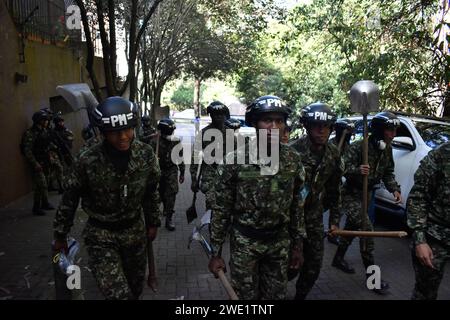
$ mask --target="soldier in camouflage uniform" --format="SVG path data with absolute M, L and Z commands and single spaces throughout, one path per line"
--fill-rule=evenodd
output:
M 363 140 L 358 141 L 351 144 L 349 149 L 344 155 L 346 171 L 344 175 L 346 179 L 343 192 L 344 193 L 342 202 L 345 203 L 346 222 L 344 230 L 358 230 L 373 231 L 373 227 L 367 215 L 361 218 L 363 175 L 368 175 L 368 204 L 370 202 L 373 186 L 383 181 L 385 186 L 389 192 L 393 193 L 396 202 L 400 203 L 402 200 L 400 187 L 395 180 L 394 171 L 394 166 L 391 143 L 396 134 L 396 128 L 401 124 L 396 116 L 389 112 L 380 112 L 371 120 L 370 127 L 370 133 L 368 147 L 368 165 L 362 165 L 362 152 Z M 333 266 L 347 273 L 355 273 L 354 269 L 344 260 L 344 256 L 348 248 L 353 241 L 353 237 L 341 237 L 338 248 L 332 263 Z M 371 265 L 375 265 L 373 252 L 374 250 L 374 242 L 373 238 L 363 236 L 360 240 L 360 249 L 363 262 L 366 269 Z M 389 287 L 388 283 L 381 280 L 381 289 L 374 289 L 374 292 L 381 294 L 386 293 Z
M 58 188 L 60 195 L 63 191 L 62 188 L 62 184 L 65 174 L 72 163 L 72 158 L 71 151 L 73 143 L 73 133 L 68 129 L 64 126 L 64 120 L 59 113 L 53 116 L 53 120 L 54 124 L 53 128 L 50 128 L 50 134 L 51 140 L 53 144 L 56 148 L 51 151 L 51 167 L 55 177 L 58 183 Z
M 34 196 L 34 202 L 32 211 L 34 215 L 45 215 L 44 210 L 52 210 L 55 208 L 48 202 L 48 186 L 47 179 L 49 174 L 50 164 L 49 152 L 50 148 L 50 139 L 48 130 L 49 116 L 45 111 L 41 110 L 33 114 L 33 126 L 26 131 L 22 137 L 21 148 L 24 155 L 32 170 L 32 176 Z
M 350 140 L 354 132 L 355 127 L 353 123 L 349 120 L 345 119 L 338 119 L 335 124 L 335 131 L 336 135 L 332 139 L 328 140 L 335 145 L 337 147 L 339 147 L 339 144 L 341 139 L 344 132 L 344 130 L 346 130 L 346 134 L 344 138 L 341 150 L 338 150 L 341 156 L 342 156 L 346 153 L 348 149 L 350 144 Z
M 433 150 L 423 159 L 414 177 L 414 186 L 409 195 L 407 223 L 413 232 L 412 258 L 416 281 L 412 299 L 417 300 L 435 300 L 444 273 L 446 261 L 450 259 L 450 141 Z
M 67 236 L 73 224 L 74 217 L 80 198 L 82 208 L 89 217 L 83 232 L 84 240 L 89 257 L 89 266 L 103 295 L 108 299 L 137 299 L 142 292 L 146 268 L 146 238 L 153 242 L 160 224 L 159 197 L 157 190 L 160 174 L 158 163 L 152 148 L 134 138 L 134 131 L 137 121 L 137 108 L 133 103 L 120 97 L 110 97 L 98 105 L 94 113 L 96 123 L 104 137 L 104 142 L 94 145 L 77 157 L 66 180 L 66 189 L 54 220 L 55 250 L 67 250 Z
M 197 181 L 197 172 L 199 160 L 199 152 L 204 150 L 209 146 L 214 146 L 214 152 L 210 153 L 214 157 L 218 152 L 222 160 L 225 154 L 226 130 L 224 123 L 230 117 L 229 110 L 224 104 L 218 101 L 213 101 L 207 108 L 207 113 L 210 114 L 212 121 L 209 125 L 202 129 L 201 134 L 196 136 L 196 140 L 194 145 L 193 160 L 190 166 L 191 178 L 191 188 L 193 192 L 197 192 L 199 185 L 201 190 L 205 195 L 207 209 L 211 209 L 214 201 L 214 185 L 217 175 L 217 163 L 207 164 L 204 156 L 201 166 L 200 177 L 200 181 Z M 206 132 L 211 129 L 219 130 L 222 134 L 222 143 L 215 141 L 213 136 L 212 141 L 207 141 L 204 139 Z
M 165 227 L 170 231 L 175 231 L 175 226 L 173 220 L 174 208 L 177 192 L 178 194 L 178 182 L 182 184 L 184 181 L 184 177 L 185 167 L 183 162 L 177 164 L 172 161 L 171 155 L 173 148 L 181 142 L 179 138 L 174 136 L 173 134 L 176 127 L 174 121 L 170 119 L 161 119 L 158 124 L 158 129 L 161 134 L 159 141 L 158 155 L 161 172 L 161 177 L 159 187 L 160 196 L 164 207 Z M 178 171 L 180 171 L 180 175 L 178 179 Z
M 53 130 L 57 137 L 55 138 L 57 145 L 60 150 L 64 162 L 66 167 L 71 165 L 72 161 L 72 157 L 70 153 L 73 147 L 73 140 L 74 136 L 72 131 L 65 127 L 64 120 L 61 115 L 57 115 L 53 118 L 54 126 Z
M 84 141 L 84 144 L 80 149 L 78 153 L 78 157 L 80 155 L 94 145 L 99 143 L 102 140 L 95 136 L 94 129 L 90 126 L 92 125 L 86 125 L 82 130 L 81 134 Z
M 146 115 L 141 118 L 142 126 L 142 131 L 141 135 L 140 140 L 145 143 L 150 144 L 157 135 L 156 129 L 151 125 L 151 121 L 150 116 Z
M 351 136 L 353 135 L 355 125 L 350 120 L 344 119 L 338 119 L 334 125 L 336 136 L 329 140 L 329 142 L 335 145 L 338 149 L 341 159 L 348 149 L 349 148 Z M 328 242 L 333 244 L 338 245 L 338 238 L 328 234 L 327 237 Z M 343 138 L 343 143 L 339 151 L 339 144 L 343 135 L 345 129 L 347 134 Z M 342 202 L 339 205 L 339 211 L 342 212 L 341 206 Z M 340 183 L 341 190 L 342 192 L 342 183 Z M 326 204 L 329 201 L 325 201 Z M 327 196 L 325 193 L 325 198 Z M 329 208 L 324 208 L 327 210 Z M 328 226 L 331 228 L 331 225 Z
M 327 198 L 326 208 L 330 208 L 330 229 L 335 229 L 339 224 L 340 215 L 338 208 L 340 201 L 340 193 L 339 186 L 344 168 L 343 162 L 336 147 L 328 141 L 337 117 L 326 104 L 318 102 L 310 105 L 303 109 L 301 115 L 301 121 L 308 134 L 289 144 L 300 153 L 306 173 L 304 192 L 305 196 L 304 212 L 307 237 L 303 245 L 305 262 L 301 269 L 296 285 L 296 294 L 295 299 L 304 300 L 318 278 L 322 264 L 324 248 L 324 228 L 323 224 L 324 196 L 326 192 Z
M 268 149 L 274 142 L 279 149 L 279 158 L 271 161 L 279 160 L 277 169 L 269 174 L 263 174 L 268 161 L 260 156 L 256 161 L 258 148 L 249 148 L 252 144 L 239 148 L 227 155 L 225 164 L 219 166 L 216 190 L 217 200 L 214 205 L 210 228 L 212 245 L 216 250 L 209 264 L 210 271 L 216 274 L 219 269 L 225 270 L 225 264 L 221 256 L 221 248 L 228 233 L 230 233 L 230 264 L 232 285 L 240 299 L 284 299 L 287 291 L 287 266 L 298 269 L 302 262 L 302 240 L 305 235 L 302 205 L 299 196 L 305 174 L 299 155 L 291 148 L 270 137 L 273 131 L 283 130 L 290 111 L 277 96 L 264 96 L 257 99 L 247 108 L 246 121 L 249 125 L 256 127 L 257 131 L 264 129 L 268 130 Z M 246 158 L 246 164 L 236 164 L 241 155 Z M 248 161 L 252 152 L 255 160 L 253 164 Z

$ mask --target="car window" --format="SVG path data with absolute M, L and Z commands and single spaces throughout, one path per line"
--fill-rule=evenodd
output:
M 429 147 L 434 149 L 443 143 L 450 141 L 450 125 L 422 122 L 415 122 L 415 125 L 419 133 L 425 142 Z

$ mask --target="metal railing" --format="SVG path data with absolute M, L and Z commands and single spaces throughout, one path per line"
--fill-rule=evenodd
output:
M 73 47 L 78 47 L 81 43 L 81 30 L 69 30 L 66 26 L 66 8 L 72 1 L 56 0 L 4 0 L 10 14 L 16 26 L 18 31 L 23 37 L 28 39 Z

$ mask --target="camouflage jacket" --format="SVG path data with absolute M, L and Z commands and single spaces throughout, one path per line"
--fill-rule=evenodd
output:
M 56 146 L 52 147 L 48 130 L 34 125 L 24 132 L 22 139 L 22 151 L 25 157 L 29 163 L 33 168 L 37 166 L 37 164 L 46 165 L 49 161 L 49 152 L 51 148 L 56 148 Z
M 183 176 L 185 169 L 184 161 L 178 164 L 173 161 L 171 155 L 173 149 L 182 141 L 178 137 L 172 136 L 166 136 L 162 135 L 159 140 L 158 155 L 159 163 L 162 176 L 165 172 L 173 170 L 180 170 L 180 175 Z M 151 145 L 156 152 L 156 141 L 152 141 Z M 179 156 L 182 157 L 183 150 L 181 149 Z
M 344 169 L 344 164 L 342 159 L 339 155 L 337 148 L 332 144 L 328 143 L 320 154 L 316 153 L 311 149 L 312 145 L 309 137 L 306 135 L 294 141 L 290 145 L 300 153 L 303 165 L 305 167 L 306 175 L 304 192 L 306 196 L 305 205 L 305 220 L 315 221 L 322 218 L 324 207 L 324 198 L 327 202 L 325 207 L 330 209 L 330 224 L 338 225 L 340 218 L 339 208 L 340 198 L 340 187 L 341 179 Z
M 85 141 L 84 145 L 82 146 L 78 152 L 77 156 L 79 157 L 80 156 L 86 151 L 93 146 L 100 143 L 101 141 L 101 139 L 97 137 L 93 136 L 95 137 L 90 138 L 89 140 Z
M 145 143 L 150 144 L 153 140 L 155 132 L 156 134 L 156 129 L 152 126 L 143 126 L 141 130 L 140 131 L 141 133 L 139 137 L 139 140 Z
M 60 143 L 64 143 L 68 150 L 71 150 L 73 145 L 73 138 L 74 136 L 72 131 L 64 127 L 63 129 L 53 129 L 55 133 L 58 137 L 58 144 Z
M 413 237 L 415 244 L 426 243 L 425 233 L 442 242 L 450 248 L 450 141 L 431 151 L 422 161 L 414 177 L 414 185 L 408 197 L 408 212 L 407 221 L 408 225 L 413 231 Z
M 104 143 L 96 144 L 78 156 L 73 165 L 70 172 L 66 178 L 65 185 L 66 190 L 63 196 L 54 220 L 54 227 L 55 237 L 62 238 L 67 234 L 73 224 L 74 217 L 80 197 L 82 209 L 91 217 L 102 222 L 112 223 L 137 218 L 143 213 L 147 225 L 160 226 L 160 211 L 159 207 L 160 201 L 157 190 L 160 176 L 160 170 L 155 156 L 151 147 L 135 139 L 131 145 L 131 153 L 127 171 L 123 174 L 119 174 L 106 154 Z
M 193 153 L 192 162 L 190 166 L 190 170 L 192 181 L 195 181 L 197 173 L 198 167 L 198 157 L 199 151 L 203 151 L 209 146 L 208 150 L 213 147 L 214 143 L 214 139 L 212 137 L 212 141 L 205 141 L 204 138 L 205 133 L 210 129 L 214 129 L 218 130 L 211 124 L 201 130 L 201 134 L 197 135 L 196 140 L 194 144 L 194 148 Z M 201 176 L 202 181 L 214 179 L 214 178 L 218 164 L 214 163 L 210 164 L 205 163 L 205 161 L 202 161 Z M 218 155 L 223 160 L 226 150 L 225 146 L 226 140 L 226 128 L 222 129 L 223 139 L 223 145 L 218 144 L 219 149 L 216 147 L 215 151 L 218 151 L 222 154 Z M 197 140 L 201 138 L 202 139 L 201 144 L 201 150 L 199 148 L 200 144 Z M 221 148 L 223 152 L 220 152 L 219 148 Z M 215 154 L 213 151 L 213 157 Z
M 299 154 L 286 145 L 280 145 L 279 154 L 279 168 L 277 173 L 273 175 L 261 175 L 261 164 L 237 164 L 237 159 L 242 156 L 248 159 L 249 153 L 248 147 L 238 149 L 226 156 L 226 163 L 218 167 L 218 177 L 216 185 L 216 201 L 214 205 L 211 223 L 211 241 L 214 248 L 219 248 L 224 242 L 228 228 L 231 223 L 249 227 L 260 230 L 269 229 L 280 227 L 288 231 L 292 240 L 297 241 L 305 236 L 303 205 L 300 198 L 300 191 L 303 185 L 305 173 Z
M 368 161 L 370 168 L 370 172 L 368 176 L 368 187 L 369 191 L 372 190 L 374 185 L 378 184 L 382 181 L 389 192 L 400 191 L 400 187 L 395 180 L 394 171 L 394 163 L 392 153 L 392 147 L 389 143 L 384 150 L 377 150 L 369 139 L 368 148 Z M 351 189 L 362 190 L 363 181 L 363 177 L 360 173 L 359 167 L 362 163 L 362 146 L 363 140 L 359 140 L 351 144 L 348 150 L 344 155 L 345 167 L 346 188 Z

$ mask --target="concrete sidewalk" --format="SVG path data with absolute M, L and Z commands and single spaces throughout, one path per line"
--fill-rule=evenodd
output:
M 54 299 L 54 283 L 51 262 L 50 244 L 52 239 L 52 222 L 55 211 L 49 211 L 46 216 L 31 216 L 32 194 L 0 210 L 0 299 Z M 187 174 L 186 181 L 181 187 L 177 197 L 175 222 L 177 228 L 175 232 L 169 232 L 164 228 L 160 228 L 154 247 L 157 264 L 157 274 L 160 288 L 156 294 L 146 287 L 142 299 L 177 299 L 208 300 L 229 299 L 220 282 L 209 273 L 207 266 L 208 261 L 199 243 L 193 243 L 190 250 L 187 246 L 194 224 L 187 225 L 185 210 L 191 205 L 192 195 L 190 188 L 190 181 Z M 390 295 L 380 296 L 368 291 L 365 286 L 365 276 L 359 253 L 358 240 L 354 242 L 347 255 L 347 260 L 356 268 L 356 274 L 348 275 L 332 267 L 330 263 L 337 247 L 326 242 L 324 261 L 321 275 L 307 299 L 343 299 L 388 300 L 409 299 L 414 285 L 414 277 L 409 248 L 410 239 L 398 239 L 376 238 L 376 262 L 381 268 L 382 276 L 391 286 Z M 103 299 L 87 266 L 87 256 L 83 247 L 77 261 L 82 271 L 82 289 L 85 299 Z M 446 273 L 442 282 L 438 298 L 450 300 L 450 265 L 447 265 Z M 81 231 L 87 217 L 80 209 L 76 216 L 76 222 L 71 234 L 82 243 Z M 204 212 L 204 198 L 201 194 L 197 200 L 198 213 Z M 295 281 L 290 281 L 288 298 L 293 298 L 295 291 Z M 51 194 L 51 201 L 56 207 L 60 197 L 56 194 Z M 224 254 L 227 262 L 229 255 L 227 245 Z

